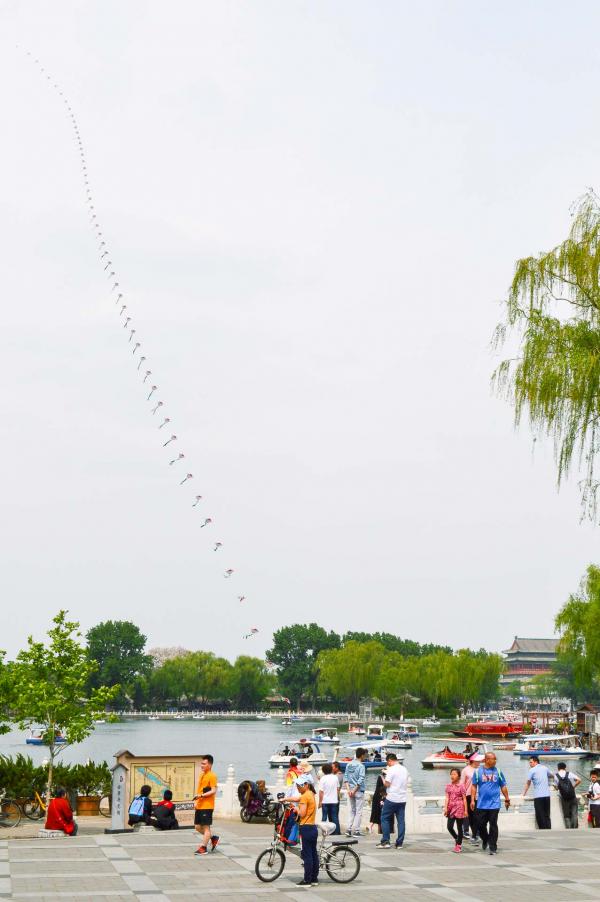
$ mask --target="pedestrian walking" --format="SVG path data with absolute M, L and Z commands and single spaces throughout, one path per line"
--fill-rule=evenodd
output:
M 498 818 L 502 793 L 506 809 L 510 808 L 510 800 L 505 778 L 503 774 L 496 766 L 496 755 L 488 751 L 485 756 L 483 765 L 479 766 L 473 775 L 471 789 L 471 799 L 470 806 L 472 811 L 478 810 L 478 833 L 482 843 L 482 848 L 484 852 L 489 848 L 489 855 L 497 854 L 498 830 Z
M 596 769 L 592 769 L 590 775 L 590 784 L 587 796 L 589 801 L 589 814 L 592 827 L 596 828 L 600 827 L 600 770 Z
M 578 828 L 578 816 L 579 812 L 578 807 L 579 804 L 576 792 L 576 787 L 581 783 L 581 779 L 577 775 L 572 773 L 567 770 L 567 766 L 563 761 L 558 764 L 557 772 L 554 777 L 554 782 L 559 794 L 566 829 L 574 829 Z
M 384 777 L 384 785 L 386 789 L 386 794 L 381 815 L 382 836 L 381 841 L 377 844 L 376 848 L 391 848 L 390 836 L 394 818 L 397 824 L 397 834 L 395 844 L 396 849 L 402 848 L 405 836 L 405 812 L 408 784 L 408 771 L 398 760 L 394 753 L 389 753 L 386 757 L 387 768 Z
M 450 783 L 446 784 L 445 792 L 444 815 L 447 819 L 447 828 L 454 840 L 454 852 L 459 854 L 462 850 L 463 834 L 463 824 L 467 816 L 467 798 L 464 784 L 460 782 L 461 774 L 457 768 L 451 768 L 450 773 Z
M 198 782 L 196 794 L 194 798 L 195 804 L 195 815 L 194 819 L 195 829 L 203 837 L 195 854 L 202 855 L 208 852 L 209 844 L 211 852 L 215 850 L 219 841 L 219 835 L 212 835 L 212 827 L 216 793 L 217 793 L 217 778 L 212 769 L 214 758 L 209 754 L 202 756 L 200 763 L 201 772 Z
M 304 775 L 300 775 L 296 781 L 296 787 L 301 795 L 296 807 L 299 823 L 299 830 L 302 843 L 301 855 L 304 866 L 304 877 L 297 885 L 302 886 L 318 886 L 319 862 L 319 857 L 317 849 L 318 831 L 315 824 L 316 806 L 314 787 Z
M 346 835 L 351 836 L 361 836 L 360 830 L 366 783 L 366 771 L 363 760 L 366 755 L 366 750 L 359 746 L 355 752 L 355 758 L 347 764 L 344 777 L 344 784 L 347 790 L 349 811 Z
M 340 835 L 339 812 L 339 785 L 337 776 L 333 774 L 331 762 L 322 764 L 322 776 L 319 781 L 319 807 L 322 813 L 322 820 L 334 824 L 335 828 L 332 835 Z
M 468 840 L 474 845 L 478 843 L 477 814 L 477 809 L 472 810 L 468 802 L 471 796 L 471 788 L 473 775 L 478 765 L 477 756 L 475 752 L 469 759 L 467 764 L 461 771 L 460 783 L 464 786 L 467 799 L 467 818 L 463 824 L 463 837 Z
M 342 770 L 338 761 L 332 761 L 332 772 L 337 777 L 338 783 L 339 793 L 342 790 L 344 781 L 344 775 Z
M 384 779 L 386 772 L 386 768 L 383 768 L 381 773 L 378 777 L 372 798 L 369 829 L 370 833 L 376 832 L 380 834 L 382 831 L 381 822 L 383 805 L 386 797 L 386 789 Z M 395 832 L 393 825 L 391 832 Z M 377 827 L 376 831 L 373 828 Z
M 546 766 L 541 764 L 538 756 L 532 755 L 529 760 L 530 771 L 522 793 L 524 798 L 527 794 L 530 786 L 533 786 L 534 804 L 536 822 L 539 829 L 551 829 L 550 800 L 550 785 L 553 779 L 550 771 Z

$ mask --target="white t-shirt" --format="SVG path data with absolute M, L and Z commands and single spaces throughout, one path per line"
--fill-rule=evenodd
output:
M 403 765 L 398 763 L 388 768 L 384 780 L 390 784 L 386 789 L 386 799 L 392 802 L 406 802 L 407 798 L 408 772 Z
M 600 782 L 594 781 L 590 783 L 589 792 L 592 797 L 590 800 L 590 804 L 600 804 Z
M 339 800 L 338 795 L 338 777 L 334 774 L 329 774 L 321 777 L 319 781 L 319 791 L 323 793 L 322 804 L 337 804 Z

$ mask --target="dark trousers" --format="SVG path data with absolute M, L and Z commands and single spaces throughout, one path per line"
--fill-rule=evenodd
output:
M 457 845 L 461 847 L 463 840 L 463 818 L 447 817 L 447 828 L 449 832 L 453 837 Z
M 304 866 L 304 882 L 311 883 L 317 881 L 319 872 L 319 858 L 317 850 L 318 831 L 316 825 L 301 825 L 299 829 L 302 842 L 301 856 Z
M 561 798 L 561 804 L 565 825 L 567 829 L 573 829 L 578 828 L 578 798 L 565 800 Z
M 490 851 L 496 851 L 498 838 L 498 823 L 499 808 L 497 809 L 478 809 L 478 833 L 484 848 L 489 845 Z
M 470 832 L 473 838 L 477 838 L 478 828 L 478 821 L 477 808 L 473 812 L 470 807 L 470 800 L 468 800 L 468 816 L 463 819 L 463 832 L 465 836 Z
M 600 804 L 594 803 L 590 803 L 589 810 L 592 820 L 592 827 L 596 828 L 600 827 Z
M 550 806 L 550 796 L 538 798 L 534 798 L 534 805 L 536 822 L 539 829 L 551 829 Z
M 335 824 L 335 829 L 331 835 L 338 835 L 341 833 L 339 821 L 339 803 L 323 803 L 322 808 L 322 820 Z
M 402 846 L 405 835 L 405 812 L 406 802 L 395 802 L 389 801 L 386 797 L 382 810 L 381 816 L 382 838 L 382 842 L 389 843 L 392 826 L 395 816 L 397 823 L 397 828 L 396 847 Z

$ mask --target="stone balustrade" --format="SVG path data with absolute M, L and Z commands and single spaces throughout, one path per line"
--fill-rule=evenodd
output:
M 409 777 L 409 785 L 405 812 L 406 828 L 408 833 L 444 833 L 446 828 L 443 812 L 444 798 L 437 796 L 415 796 L 412 789 L 412 782 Z M 502 803 L 500 818 L 500 829 L 510 831 L 527 831 L 536 829 L 532 795 L 525 798 L 519 795 L 511 795 L 511 807 L 507 813 Z M 237 784 L 234 768 L 230 764 L 226 780 L 220 784 L 216 802 L 215 819 L 239 818 L 240 807 L 237 795 Z M 551 794 L 551 810 L 552 830 L 565 830 L 559 794 L 552 789 Z M 267 786 L 273 797 L 285 790 L 285 780 L 284 769 L 280 767 L 277 772 L 275 784 Z M 362 818 L 362 825 L 366 828 L 369 823 L 372 793 L 366 792 Z M 343 828 L 347 822 L 347 803 L 343 791 L 340 809 L 340 822 Z

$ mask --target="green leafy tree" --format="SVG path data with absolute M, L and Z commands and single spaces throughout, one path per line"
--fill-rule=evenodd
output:
M 118 700 L 123 703 L 134 694 L 136 682 L 152 670 L 152 658 L 144 653 L 146 638 L 135 624 L 129 621 L 115 621 L 109 620 L 98 624 L 89 630 L 86 636 L 88 656 L 91 661 L 96 661 L 98 666 L 90 678 L 92 688 L 103 685 L 112 686 L 118 684 L 121 688 Z
M 555 452 L 559 485 L 568 474 L 572 463 L 583 464 L 582 501 L 585 512 L 595 517 L 598 486 L 596 463 L 600 440 L 600 211 L 594 192 L 588 192 L 576 205 L 568 238 L 550 251 L 518 260 L 506 304 L 505 320 L 496 329 L 496 343 L 503 344 L 509 332 L 516 333 L 518 345 L 517 355 L 503 361 L 494 374 L 495 386 L 513 402 L 517 426 L 526 414 L 536 436 L 546 434 L 552 441 Z
M 587 689 L 597 693 L 600 680 L 600 568 L 590 564 L 581 583 L 579 592 L 571 595 L 556 617 L 555 625 L 560 634 L 559 653 L 567 657 L 570 663 L 573 682 L 578 692 Z
M 348 632 L 342 636 L 342 644 L 352 641 L 362 643 L 375 641 L 379 643 L 388 651 L 398 652 L 403 656 L 421 656 L 441 651 L 448 653 L 452 653 L 452 649 L 447 646 L 441 646 L 433 644 L 421 644 L 412 640 L 401 639 L 400 637 L 387 633 Z
M 373 694 L 377 685 L 377 678 L 386 658 L 385 648 L 379 643 L 349 641 L 342 648 L 324 651 L 319 654 L 317 664 L 319 687 L 321 691 L 328 692 L 348 703 L 351 708 L 357 709 L 361 697 Z
M 12 681 L 10 675 L 10 668 L 4 662 L 5 656 L 5 652 L 0 650 L 0 734 L 6 733 L 10 729 L 10 725 L 13 690 Z
M 237 709 L 254 709 L 262 702 L 273 686 L 273 677 L 269 674 L 263 661 L 257 658 L 249 656 L 239 656 L 234 663 L 230 680 L 230 690 L 232 702 Z
M 118 686 L 89 688 L 90 678 L 97 668 L 96 662 L 89 660 L 86 650 L 79 642 L 78 622 L 66 620 L 67 611 L 60 611 L 53 619 L 54 626 L 49 630 L 47 642 L 36 642 L 30 635 L 26 648 L 19 652 L 10 669 L 12 688 L 12 719 L 23 729 L 34 724 L 41 725 L 48 748 L 49 759 L 47 789 L 49 796 L 52 790 L 54 764 L 57 756 L 69 744 L 80 742 L 94 730 L 94 721 L 117 694 Z M 66 744 L 58 744 L 57 739 L 61 734 L 66 740 Z
M 302 695 L 308 695 L 315 703 L 317 687 L 318 675 L 316 664 L 320 652 L 324 650 L 340 648 L 340 636 L 334 632 L 328 632 L 314 622 L 309 624 L 297 624 L 281 628 L 273 634 L 273 648 L 267 652 L 267 659 L 277 666 L 278 685 L 280 689 L 295 705 L 299 705 Z
M 518 701 L 522 697 L 523 693 L 523 688 L 521 682 L 518 680 L 514 680 L 506 686 L 504 690 L 504 694 L 515 701 Z

